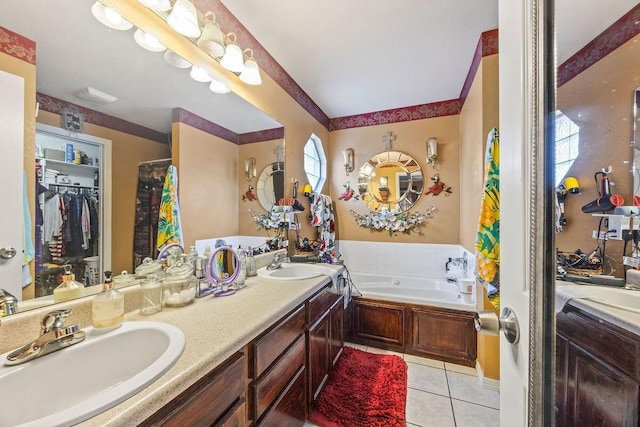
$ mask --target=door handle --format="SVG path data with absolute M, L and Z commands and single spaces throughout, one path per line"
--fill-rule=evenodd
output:
M 484 311 L 476 312 L 474 318 L 474 324 L 477 331 L 483 334 L 492 335 L 497 335 L 501 331 L 505 334 L 507 341 L 512 344 L 515 344 L 519 341 L 520 333 L 518 321 L 514 311 L 508 307 L 503 308 L 500 318 L 498 317 L 494 311 Z
M 15 248 L 11 247 L 2 247 L 4 248 L 0 248 L 0 258 L 6 259 L 10 259 L 14 257 L 15 256 L 17 252 Z

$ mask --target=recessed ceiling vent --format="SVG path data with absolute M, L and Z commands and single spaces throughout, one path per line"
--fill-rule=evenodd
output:
M 74 92 L 72 93 L 76 96 L 82 99 L 98 103 L 112 103 L 118 100 L 118 98 L 112 95 L 103 92 L 91 87 L 87 87 Z

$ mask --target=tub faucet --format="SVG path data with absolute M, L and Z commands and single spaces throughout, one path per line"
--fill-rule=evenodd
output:
M 446 281 L 454 283 L 457 282 L 457 275 L 448 275 L 452 268 L 452 266 L 456 266 L 461 267 L 464 276 L 466 277 L 467 273 L 468 265 L 468 260 L 467 255 L 465 252 L 462 257 L 453 258 L 449 258 L 445 265 L 445 273 Z
M 41 319 L 41 333 L 39 337 L 32 342 L 25 345 L 9 354 L 6 358 L 5 365 L 18 365 L 73 345 L 85 340 L 86 333 L 80 330 L 79 326 L 76 324 L 68 326 L 64 325 L 65 320 L 71 313 L 71 309 L 54 310 L 46 315 Z
M 284 252 L 279 252 L 277 253 L 276 253 L 273 260 L 266 268 L 266 269 L 270 271 L 275 270 L 281 267 L 284 262 L 289 262 L 290 260 L 289 259 Z

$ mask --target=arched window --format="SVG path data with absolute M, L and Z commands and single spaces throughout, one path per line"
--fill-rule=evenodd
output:
M 306 173 L 308 181 L 312 188 L 313 192 L 320 192 L 326 180 L 326 156 L 325 156 L 321 140 L 316 135 L 312 134 L 309 139 L 304 148 L 304 169 Z

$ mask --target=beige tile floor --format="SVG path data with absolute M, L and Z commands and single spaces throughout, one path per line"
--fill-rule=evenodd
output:
M 346 343 L 346 345 L 366 351 L 384 354 L 394 354 L 403 358 L 408 365 L 408 388 L 406 408 L 406 416 L 407 426 L 434 427 L 490 427 L 499 426 L 499 392 L 494 391 L 483 388 L 477 376 L 475 369 L 463 366 L 406 354 L 396 353 L 371 347 L 366 347 L 358 344 Z M 304 427 L 315 427 L 316 425 L 307 421 Z

